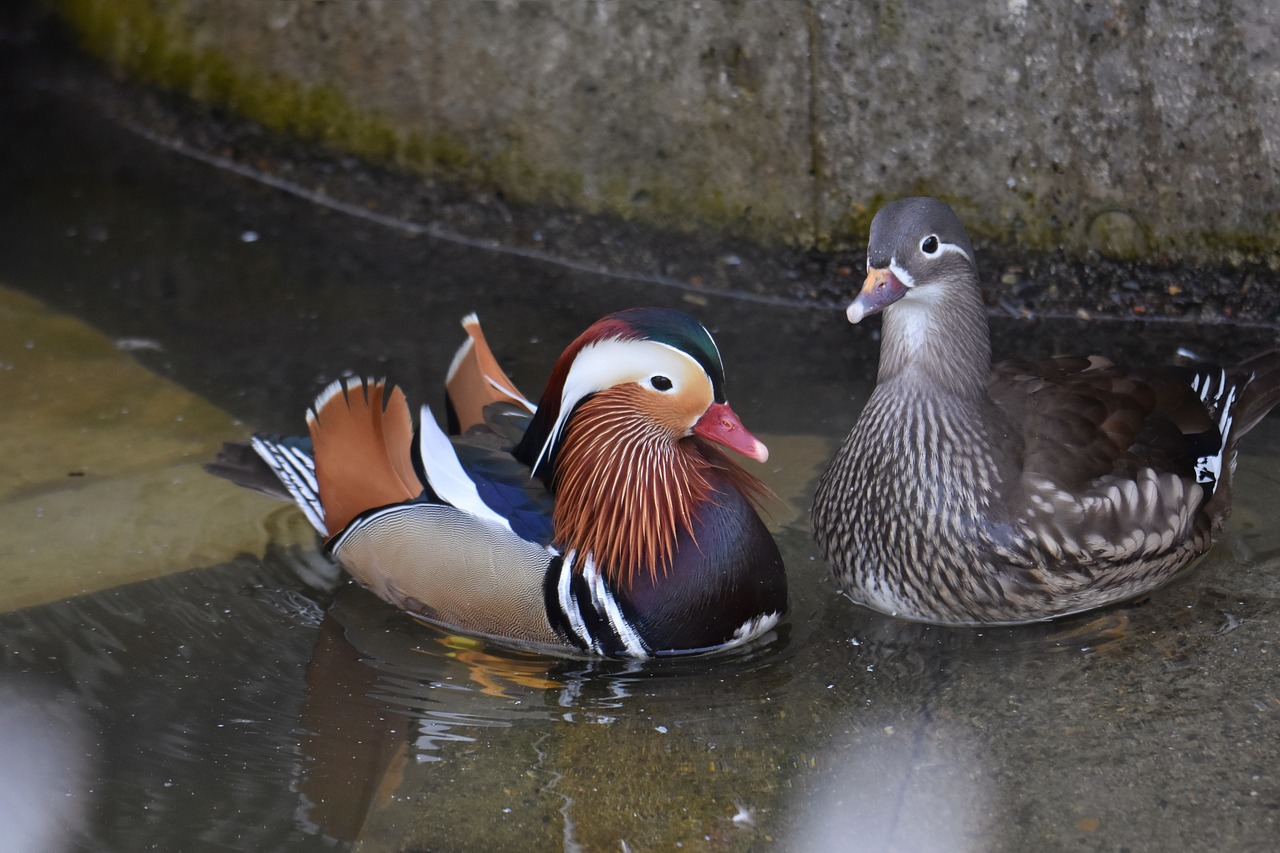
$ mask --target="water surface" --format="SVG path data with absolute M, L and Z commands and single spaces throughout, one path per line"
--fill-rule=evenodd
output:
M 185 159 L 102 122 L 53 94 L 8 104 L 5 119 L 23 132 L 0 137 L 0 285 L 36 300 L 64 336 L 32 324 L 31 343 L 55 367 L 94 352 L 94 408 L 69 408 L 41 382 L 18 385 L 28 338 L 7 337 L 0 352 L 13 436 L 45 436 L 59 450 L 24 468 L 0 466 L 9 514 L 0 528 L 0 585 L 54 561 L 73 576 L 120 578 L 69 598 L 61 586 L 0 614 L 0 713 L 14 731 L 0 764 L 0 789 L 29 798 L 30 809 L 0 820 L 10 833 L 62 831 L 65 849 L 152 850 L 395 850 L 942 850 L 1263 848 L 1275 842 L 1280 804 L 1280 647 L 1279 421 L 1269 418 L 1244 443 L 1235 513 L 1223 539 L 1193 574 L 1132 605 L 1045 626 L 996 630 L 942 629 L 903 623 L 856 608 L 836 595 L 808 534 L 807 510 L 818 474 L 870 392 L 878 346 L 873 326 L 849 327 L 838 312 L 703 295 L 390 231 Z M 769 514 L 789 571 L 793 610 L 768 641 L 728 656 L 635 664 L 551 659 L 507 650 L 425 627 L 335 576 L 295 511 L 191 473 L 218 442 L 254 431 L 300 431 L 304 408 L 327 381 L 346 372 L 390 376 L 415 400 L 436 403 L 463 313 L 477 309 L 508 373 L 532 394 L 561 348 L 600 314 L 639 303 L 682 307 L 705 320 L 723 350 L 732 405 L 774 453 L 761 473 L 780 495 Z M 1271 343 L 1269 329 L 999 320 L 995 327 L 998 355 L 1095 351 L 1130 360 L 1167 361 L 1180 346 L 1229 363 Z M 98 414 L 143 384 L 152 416 L 115 410 L 107 430 Z M 66 521 L 33 538 L 34 513 L 57 498 Z

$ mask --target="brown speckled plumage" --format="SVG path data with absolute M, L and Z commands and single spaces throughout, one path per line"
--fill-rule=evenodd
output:
M 1014 623 L 1048 619 L 1128 599 L 1165 583 L 1205 551 L 1228 512 L 1236 441 L 1280 400 L 1280 354 L 1267 353 L 1230 372 L 1209 366 L 1129 370 L 1097 357 L 1007 362 L 992 367 L 986 318 L 977 284 L 973 249 L 957 217 L 941 202 L 916 197 L 887 205 L 872 223 L 866 286 L 848 311 L 851 322 L 881 310 L 885 319 L 878 386 L 818 487 L 814 510 L 814 532 L 844 592 L 861 604 L 908 619 L 951 624 Z

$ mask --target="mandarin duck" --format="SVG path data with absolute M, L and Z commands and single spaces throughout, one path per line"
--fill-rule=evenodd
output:
M 458 631 L 526 646 L 620 657 L 641 657 L 716 650 L 747 643 L 773 628 L 787 607 L 786 581 L 778 548 L 752 504 L 768 490 L 721 451 L 723 447 L 763 463 L 768 452 L 726 403 L 723 366 L 716 344 L 701 323 L 676 310 L 641 308 L 617 312 L 594 323 L 559 356 L 537 406 L 525 398 L 497 364 L 474 314 L 462 321 L 468 335 L 449 369 L 446 382 L 448 437 L 425 405 L 415 428 L 403 391 L 382 381 L 348 380 L 331 383 L 307 413 L 310 440 L 254 436 L 250 451 L 227 448 L 212 472 L 254 486 L 242 463 L 247 457 L 265 464 L 325 539 L 325 549 L 349 574 L 385 600 L 425 620 Z
M 1230 370 L 1206 364 L 1148 369 L 1118 367 L 1100 356 L 991 363 L 990 337 L 972 246 L 958 217 L 944 204 L 931 198 L 907 198 L 884 206 L 871 222 L 865 283 L 846 311 L 851 324 L 879 311 L 883 316 L 881 355 L 875 390 L 818 486 L 813 513 L 814 534 L 843 592 L 859 604 L 910 620 L 951 624 L 1012 624 L 1052 619 L 1132 598 L 1162 585 L 1207 550 L 1228 513 L 1237 442 L 1280 400 L 1280 355 L 1271 351 Z

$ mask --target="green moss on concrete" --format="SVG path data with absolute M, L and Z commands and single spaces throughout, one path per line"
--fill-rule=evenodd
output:
M 85 49 L 133 78 L 170 90 L 183 92 L 203 102 L 222 107 L 256 121 L 273 130 L 340 148 L 378 163 L 395 163 L 425 171 L 435 168 L 463 171 L 473 168 L 475 159 L 465 144 L 444 135 L 432 138 L 401 129 L 383 115 L 354 107 L 334 85 L 307 86 L 281 75 L 267 73 L 242 60 L 234 61 L 215 50 L 196 48 L 183 19 L 183 4 L 140 0 L 60 0 L 55 10 L 71 26 Z
M 824 224 L 813 210 L 800 213 L 779 207 L 768 187 L 693 186 L 660 173 L 639 180 L 634 176 L 604 176 L 592 187 L 580 172 L 550 170 L 522 151 L 518 140 L 509 140 L 503 150 L 480 153 L 466 139 L 448 132 L 427 135 L 400 127 L 387 116 L 354 106 L 335 85 L 308 85 L 198 45 L 186 17 L 186 4 L 169 0 L 50 0 L 55 10 L 77 35 L 85 49 L 130 76 L 235 112 L 280 133 L 333 146 L 379 164 L 390 163 L 424 173 L 441 173 L 476 187 L 499 188 L 512 201 L 560 205 L 636 218 L 664 227 L 691 229 L 702 223 L 767 243 L 792 243 L 831 251 L 863 245 L 873 215 L 888 198 L 878 194 L 851 203 L 844 215 Z M 1090 236 L 1087 224 L 1063 224 L 1031 195 L 1019 198 L 1019 219 L 1011 226 L 966 199 L 952 196 L 922 181 L 908 191 L 941 197 L 956 208 L 979 240 L 1013 241 L 1029 250 L 1088 249 Z M 1124 249 L 1150 258 L 1209 259 L 1280 265 L 1280 215 L 1248 234 L 1213 231 L 1175 235 L 1142 231 L 1145 245 Z M 896 0 L 887 0 L 880 10 L 881 26 L 893 26 L 898 14 Z
M 308 86 L 211 49 L 197 48 L 184 18 L 185 4 L 151 0 L 55 0 L 56 11 L 75 33 L 86 50 L 131 77 L 221 107 L 255 121 L 276 132 L 329 145 L 381 164 L 391 163 L 425 173 L 438 172 L 474 185 L 500 188 L 512 201 L 556 204 L 644 219 L 661 225 L 688 228 L 698 220 L 767 241 L 799 233 L 812 234 L 810 222 L 794 220 L 784 212 L 763 210 L 759 199 L 737 198 L 717 188 L 691 197 L 688 186 L 656 179 L 645 187 L 647 203 L 636 205 L 632 178 L 607 179 L 602 189 L 588 196 L 585 177 L 577 172 L 545 170 L 521 152 L 518 143 L 481 157 L 464 140 L 446 133 L 428 136 L 401 128 L 385 116 L 355 107 L 336 87 L 324 84 Z
M 1184 254 L 1219 259 L 1236 265 L 1255 264 L 1264 265 L 1274 271 L 1280 271 L 1280 217 L 1280 213 L 1272 213 L 1262 218 L 1259 229 L 1253 232 L 1203 231 L 1186 235 L 1167 253 L 1177 256 Z

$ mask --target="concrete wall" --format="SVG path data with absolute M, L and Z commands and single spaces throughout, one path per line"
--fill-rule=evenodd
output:
M 859 244 L 878 203 L 906 193 L 933 193 L 954 203 L 980 236 L 1010 239 L 1032 248 L 1095 249 L 1114 257 L 1253 260 L 1280 266 L 1280 5 L 1273 0 L 1099 0 L 1086 4 L 1010 0 L 879 2 L 864 0 L 672 0 L 470 0 L 50 0 L 87 47 L 129 73 L 231 108 L 276 128 L 411 168 L 498 189 L 514 200 L 556 203 L 684 228 L 706 224 L 763 241 L 834 247 Z

